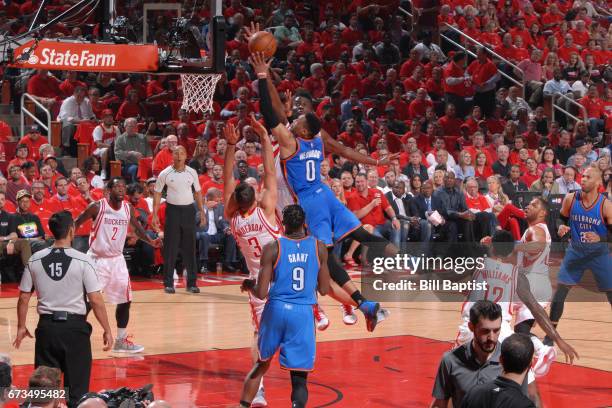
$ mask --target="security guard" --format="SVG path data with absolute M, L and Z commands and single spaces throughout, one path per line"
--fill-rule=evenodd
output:
M 44 366 L 60 368 L 63 372 L 65 385 L 68 389 L 69 407 L 74 407 L 82 395 L 88 392 L 92 363 L 91 338 L 92 327 L 87 321 L 88 305 L 92 308 L 96 318 L 104 329 L 103 339 L 105 351 L 109 350 L 113 341 L 103 298 L 100 292 L 102 288 L 90 257 L 72 248 L 71 243 L 74 237 L 74 224 L 71 214 L 67 211 L 61 211 L 52 215 L 49 221 L 49 228 L 56 239 L 54 245 L 38 252 L 31 257 L 25 270 L 19 287 L 20 293 L 17 307 L 18 317 L 18 327 L 17 336 L 13 344 L 17 349 L 25 337 L 32 337 L 26 326 L 26 319 L 29 301 L 33 291 L 36 290 L 38 298 L 37 310 L 40 316 L 35 333 L 35 367 Z M 84 291 L 87 295 L 88 304 L 85 299 Z

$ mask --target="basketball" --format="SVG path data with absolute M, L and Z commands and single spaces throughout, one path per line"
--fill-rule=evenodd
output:
M 266 58 L 271 58 L 275 54 L 277 47 L 277 43 L 274 35 L 266 31 L 258 32 L 250 38 L 248 46 L 250 53 L 261 52 L 265 55 Z

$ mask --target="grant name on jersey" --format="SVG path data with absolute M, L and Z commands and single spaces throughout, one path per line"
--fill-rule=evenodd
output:
M 306 253 L 292 253 L 288 254 L 288 259 L 290 263 L 296 263 L 307 262 L 308 254 Z

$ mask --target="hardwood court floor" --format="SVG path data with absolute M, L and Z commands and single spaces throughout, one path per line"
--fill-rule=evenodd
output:
M 101 330 L 94 322 L 93 344 L 95 361 L 91 389 L 111 388 L 126 385 L 137 387 L 152 382 L 157 397 L 167 399 L 176 407 L 225 407 L 237 401 L 243 378 L 251 366 L 249 347 L 252 339 L 249 307 L 235 280 L 219 281 L 214 277 L 203 283 L 202 294 L 195 295 L 178 288 L 176 295 L 164 295 L 158 282 L 136 282 L 129 331 L 134 334 L 134 340 L 147 348 L 141 356 L 117 356 L 101 351 Z M 310 378 L 311 407 L 425 407 L 430 400 L 431 388 L 441 354 L 449 348 L 460 322 L 459 304 L 430 302 L 390 303 L 385 305 L 391 312 L 390 318 L 379 326 L 374 333 L 367 333 L 361 313 L 357 325 L 349 327 L 342 324 L 340 307 L 330 298 L 321 298 L 321 303 L 330 317 L 331 325 L 324 333 L 318 333 L 318 352 L 316 370 Z M 602 303 L 567 303 L 560 329 L 561 333 L 577 350 L 582 358 L 573 366 L 555 362 L 549 374 L 538 382 L 545 406 L 580 408 L 612 406 L 612 319 L 609 306 L 603 296 Z M 16 330 L 16 290 L 14 286 L 3 285 L 0 290 L 0 352 L 9 352 L 15 365 L 15 383 L 24 386 L 32 369 L 34 340 L 26 340 L 19 351 L 10 345 Z M 287 406 L 290 387 L 287 373 L 279 369 L 276 360 L 266 382 L 268 400 L 271 407 Z M 35 302 L 34 298 L 29 312 L 28 327 L 32 333 L 36 323 Z M 108 312 L 114 327 L 114 309 L 109 305 Z

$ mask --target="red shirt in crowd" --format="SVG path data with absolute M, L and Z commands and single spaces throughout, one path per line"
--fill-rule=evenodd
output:
M 27 90 L 28 93 L 39 97 L 50 98 L 61 98 L 62 92 L 59 87 L 59 81 L 54 77 L 52 77 L 46 74 L 44 76 L 38 73 L 32 76 L 28 81 Z
M 475 198 L 466 193 L 465 198 L 468 209 L 475 209 L 483 212 L 491 208 L 486 198 L 482 194 L 478 193 Z
M 605 115 L 605 104 L 603 100 L 599 98 L 592 98 L 585 96 L 579 100 L 579 103 L 586 108 L 588 118 L 594 118 L 599 119 Z
M 375 226 L 384 224 L 386 220 L 384 214 L 384 210 L 390 206 L 388 201 L 384 194 L 380 190 L 369 188 L 365 197 L 361 193 L 357 192 L 347 197 L 347 207 L 352 211 L 356 211 L 362 209 L 376 198 L 381 198 L 381 204 L 373 209 L 360 220 L 363 224 Z
M 41 146 L 48 143 L 48 140 L 44 137 L 39 134 L 38 138 L 34 141 L 30 134 L 26 134 L 19 142 L 19 144 L 24 144 L 28 146 L 28 154 L 27 158 L 33 161 L 37 161 L 41 158 L 40 155 L 39 150 Z

